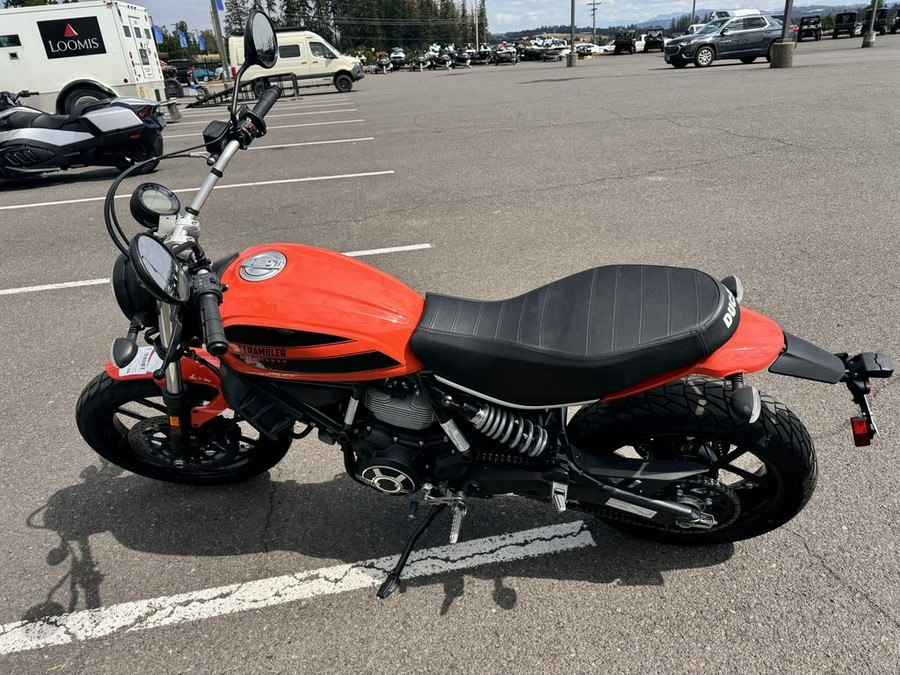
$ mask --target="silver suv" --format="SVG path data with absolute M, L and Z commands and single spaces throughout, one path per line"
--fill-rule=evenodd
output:
M 771 45 L 781 36 L 782 24 L 771 16 L 757 15 L 718 19 L 705 25 L 692 35 L 687 35 L 673 39 L 666 46 L 664 52 L 665 61 L 676 68 L 682 68 L 692 62 L 698 67 L 706 67 L 718 59 L 738 59 L 743 63 L 751 63 L 761 56 L 771 61 Z

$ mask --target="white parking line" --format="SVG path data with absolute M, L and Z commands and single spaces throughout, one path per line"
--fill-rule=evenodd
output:
M 287 110 L 300 109 L 307 109 L 327 107 L 337 107 L 351 105 L 355 102 L 348 98 L 346 99 L 335 99 L 328 102 L 318 103 L 307 103 L 299 101 L 295 102 L 286 102 L 279 101 L 273 109 L 273 112 L 282 112 Z M 204 117 L 211 119 L 228 118 L 228 108 L 225 106 L 203 110 L 181 110 L 182 119 L 187 120 L 192 120 Z M 176 125 L 181 122 L 173 122 L 167 119 L 171 124 Z
M 109 278 L 77 281 L 7 289 L 0 289 L 0 296 L 7 295 L 13 295 L 29 293 L 100 285 L 109 283 Z M 342 254 L 349 257 L 360 257 L 428 249 L 433 248 L 432 244 L 426 243 L 374 249 L 346 252 Z
M 323 126 L 340 124 L 357 123 L 366 121 L 362 119 L 352 119 L 350 120 L 336 120 L 324 122 L 306 123 L 300 124 L 273 126 L 268 126 L 267 130 L 290 128 L 304 127 Z M 198 137 L 201 133 L 199 131 L 189 134 L 172 135 L 163 137 L 167 140 L 176 138 L 191 137 Z
M 0 655 L 94 639 L 120 632 L 125 633 L 198 621 L 207 618 L 270 607 L 312 598 L 379 586 L 396 561 L 396 555 L 260 580 L 70 613 L 31 622 L 21 621 L 0 626 Z M 403 574 L 405 580 L 584 548 L 596 544 L 584 521 L 567 523 L 479 539 L 454 545 L 442 546 L 413 553 Z M 400 603 L 412 601 L 408 596 L 393 599 Z
M 326 110 L 322 110 L 276 114 L 269 114 L 266 116 L 266 120 L 274 118 L 283 117 L 307 115 L 332 114 L 337 113 L 343 113 L 356 112 L 357 108 L 343 108 L 345 109 Z M 209 120 L 201 120 L 199 121 L 188 121 L 179 123 L 177 127 L 192 125 L 208 124 Z
M 308 182 L 387 175 L 395 174 L 394 170 L 380 171 L 300 178 L 222 185 L 217 185 L 214 189 L 218 190 L 222 189 Z M 105 197 L 95 197 L 14 205 L 0 206 L 0 211 L 22 209 L 27 208 L 104 201 Z M 183 188 L 172 190 L 176 193 L 196 192 L 200 187 Z M 131 195 L 118 195 L 115 199 L 128 199 Z

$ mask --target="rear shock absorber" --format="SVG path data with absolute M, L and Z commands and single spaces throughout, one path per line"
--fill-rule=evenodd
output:
M 475 428 L 488 437 L 524 455 L 531 457 L 539 457 L 549 446 L 549 434 L 547 430 L 524 417 L 511 411 L 489 403 L 482 403 L 475 405 L 468 403 L 458 403 L 449 396 L 445 396 L 442 401 L 443 406 L 458 412 L 471 422 Z

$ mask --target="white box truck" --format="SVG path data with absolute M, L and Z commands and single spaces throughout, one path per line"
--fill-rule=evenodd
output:
M 247 82 L 255 78 L 272 78 L 280 76 L 296 76 L 298 85 L 302 87 L 334 85 L 339 92 L 350 92 L 354 83 L 364 77 L 362 66 L 359 60 L 341 54 L 322 37 L 312 31 L 284 30 L 277 33 L 279 49 L 279 58 L 274 68 L 267 70 L 257 66 L 249 68 L 243 79 Z M 243 36 L 233 36 L 228 39 L 228 51 L 231 64 L 237 66 L 244 61 Z M 263 81 L 258 80 L 256 86 L 258 96 L 265 91 L 265 85 Z
M 154 39 L 152 22 L 145 7 L 112 0 L 96 0 L 54 5 L 0 9 L 0 90 L 17 91 L 24 89 L 40 92 L 41 96 L 29 98 L 29 105 L 51 112 L 70 113 L 78 102 L 115 96 L 165 100 L 164 80 Z

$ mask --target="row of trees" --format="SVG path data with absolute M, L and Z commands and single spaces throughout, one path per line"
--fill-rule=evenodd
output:
M 410 49 L 422 47 L 433 42 L 462 44 L 475 41 L 476 19 L 480 41 L 487 41 L 488 25 L 484 0 L 225 0 L 224 30 L 228 34 L 242 31 L 248 12 L 255 8 L 263 10 L 281 26 L 303 27 L 316 32 L 339 45 L 344 51 L 365 50 L 398 46 Z

